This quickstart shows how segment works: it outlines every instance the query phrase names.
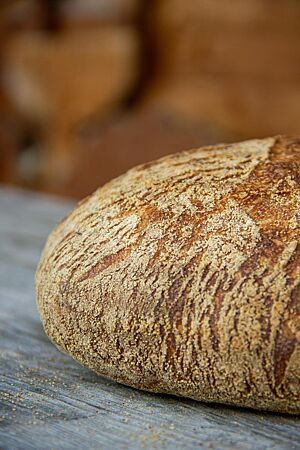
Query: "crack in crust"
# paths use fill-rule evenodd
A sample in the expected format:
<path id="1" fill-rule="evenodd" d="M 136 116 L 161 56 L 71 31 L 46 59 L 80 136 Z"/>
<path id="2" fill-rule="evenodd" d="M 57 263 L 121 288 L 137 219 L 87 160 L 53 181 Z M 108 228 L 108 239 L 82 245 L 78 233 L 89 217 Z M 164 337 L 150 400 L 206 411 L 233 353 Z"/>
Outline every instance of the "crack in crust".
<path id="1" fill-rule="evenodd" d="M 97 372 L 129 385 L 156 392 L 166 392 L 202 400 L 294 413 L 300 413 L 300 140 L 278 137 L 186 151 L 135 168 L 101 188 L 81 203 L 52 233 L 45 248 L 36 276 L 37 300 L 46 332 L 55 343 L 79 361 Z"/>

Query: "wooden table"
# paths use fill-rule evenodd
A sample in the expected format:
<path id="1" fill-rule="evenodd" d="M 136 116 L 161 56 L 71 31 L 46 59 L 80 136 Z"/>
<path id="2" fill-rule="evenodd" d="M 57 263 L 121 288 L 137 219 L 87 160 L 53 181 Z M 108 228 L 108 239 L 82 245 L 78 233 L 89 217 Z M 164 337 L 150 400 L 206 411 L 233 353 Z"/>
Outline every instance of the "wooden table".
<path id="1" fill-rule="evenodd" d="M 241 450 L 258 449 L 300 449 L 300 418 L 286 415 L 270 414 L 200 403 L 186 399 L 148 394 L 105 380 L 82 367 L 54 347 L 44 334 L 35 305 L 34 290 L 34 272 L 46 237 L 57 221 L 69 211 L 72 205 L 45 196 L 0 188 L 0 406 L 0 449 L 27 449 L 50 450 L 79 449 L 115 450 L 122 449 L 237 449 Z"/>

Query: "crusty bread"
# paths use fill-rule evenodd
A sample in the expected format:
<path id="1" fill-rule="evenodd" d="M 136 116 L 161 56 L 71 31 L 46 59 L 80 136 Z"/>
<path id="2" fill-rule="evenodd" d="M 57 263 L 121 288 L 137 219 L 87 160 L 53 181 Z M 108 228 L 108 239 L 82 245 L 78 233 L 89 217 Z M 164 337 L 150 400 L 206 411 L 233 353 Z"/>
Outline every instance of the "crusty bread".
<path id="1" fill-rule="evenodd" d="M 69 216 L 58 225 L 48 240 L 36 276 L 37 300 L 46 332 L 56 345 L 96 372 L 128 385 L 149 391 L 169 393 L 201 400 L 300 414 L 300 140 L 283 137 L 274 137 L 228 145 L 222 145 L 182 152 L 135 168 L 107 184 L 81 203 Z"/>

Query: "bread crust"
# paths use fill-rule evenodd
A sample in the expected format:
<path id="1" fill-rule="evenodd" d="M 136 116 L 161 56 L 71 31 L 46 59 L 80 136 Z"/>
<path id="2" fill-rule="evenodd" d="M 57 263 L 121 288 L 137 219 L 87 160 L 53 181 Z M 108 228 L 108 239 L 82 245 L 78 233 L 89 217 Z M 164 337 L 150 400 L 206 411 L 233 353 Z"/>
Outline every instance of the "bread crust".
<path id="1" fill-rule="evenodd" d="M 55 228 L 46 245 L 36 275 L 37 302 L 46 333 L 57 346 L 94 371 L 122 383 L 148 391 L 174 394 L 208 402 L 218 402 L 265 410 L 300 414 L 300 139 L 279 136 L 234 144 L 213 146 L 178 153 L 135 168 L 101 188 L 79 204 L 77 208 Z"/>

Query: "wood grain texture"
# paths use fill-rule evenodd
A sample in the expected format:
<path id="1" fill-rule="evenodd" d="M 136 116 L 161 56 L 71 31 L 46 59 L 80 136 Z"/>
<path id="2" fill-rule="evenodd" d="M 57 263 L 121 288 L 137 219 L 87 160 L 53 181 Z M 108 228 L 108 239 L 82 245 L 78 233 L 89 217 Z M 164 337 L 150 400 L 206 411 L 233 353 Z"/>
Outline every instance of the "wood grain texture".
<path id="1" fill-rule="evenodd" d="M 124 449 L 169 449 L 262 450 L 299 450 L 300 434 L 300 421 L 294 416 L 260 413 L 248 410 L 204 404 L 190 400 L 144 393 L 104 379 L 87 370 L 56 349 L 45 336 L 35 307 L 34 282 L 34 273 L 44 241 L 56 222 L 68 212 L 72 205 L 51 200 L 46 197 L 1 188 L 0 193 L 0 369 L 0 448 L 6 450 L 52 449 L 66 450 L 78 448 L 109 450 L 113 448 Z"/>
<path id="2" fill-rule="evenodd" d="M 57 345 L 80 362 L 99 373 L 131 386 L 155 392 L 171 393 L 196 399 L 277 411 L 300 413 L 300 298 L 299 294 L 300 278 L 299 253 L 300 237 L 300 140 L 276 137 L 230 145 L 221 145 L 183 152 L 135 168 L 104 186 L 74 210 L 66 220 L 60 223 L 48 240 L 37 275 L 37 297 L 46 332 Z"/>

